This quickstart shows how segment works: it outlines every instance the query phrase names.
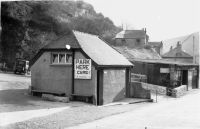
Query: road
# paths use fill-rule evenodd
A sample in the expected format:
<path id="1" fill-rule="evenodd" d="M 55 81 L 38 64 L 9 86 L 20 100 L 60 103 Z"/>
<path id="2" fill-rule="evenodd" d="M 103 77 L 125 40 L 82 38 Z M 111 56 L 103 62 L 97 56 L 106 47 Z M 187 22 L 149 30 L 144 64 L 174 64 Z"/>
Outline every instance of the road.
<path id="1" fill-rule="evenodd" d="M 74 106 L 79 106 L 84 105 L 81 103 L 66 103 L 54 102 L 46 101 L 39 97 L 35 97 L 28 95 L 28 88 L 31 84 L 31 80 L 30 77 L 29 77 L 22 75 L 0 73 L 0 129 L 2 125 L 3 126 L 14 123 L 19 122 L 20 122 L 34 118 L 47 116 L 48 115 L 56 113 Z"/>
<path id="2" fill-rule="evenodd" d="M 27 90 L 30 83 L 30 77 L 20 76 L 21 75 L 6 74 L 0 73 L 0 126 L 18 122 L 7 127 L 10 128 L 27 128 L 27 126 L 30 128 L 57 128 L 80 129 L 131 129 L 129 128 L 138 129 L 159 129 L 200 129 L 200 89 L 190 91 L 184 96 L 180 98 L 174 98 L 159 96 L 158 99 L 158 103 L 147 103 L 131 105 L 120 105 L 104 107 L 99 107 L 91 106 L 81 107 L 82 103 L 78 103 L 81 108 L 70 108 L 54 115 L 48 115 L 61 109 L 70 107 L 77 106 L 77 103 L 72 102 L 70 103 L 61 103 L 45 101 L 40 98 L 27 95 Z M 52 111 L 45 109 L 53 109 Z M 32 120 L 25 121 L 29 119 Z M 23 114 L 24 116 L 20 115 Z"/>
<path id="3" fill-rule="evenodd" d="M 200 90 L 196 89 L 188 92 L 187 95 L 181 97 L 181 98 L 165 100 L 159 102 L 148 106 L 139 108 L 130 112 L 125 113 L 107 117 L 102 119 L 87 123 L 65 129 L 146 129 L 159 129 L 200 129 Z"/>

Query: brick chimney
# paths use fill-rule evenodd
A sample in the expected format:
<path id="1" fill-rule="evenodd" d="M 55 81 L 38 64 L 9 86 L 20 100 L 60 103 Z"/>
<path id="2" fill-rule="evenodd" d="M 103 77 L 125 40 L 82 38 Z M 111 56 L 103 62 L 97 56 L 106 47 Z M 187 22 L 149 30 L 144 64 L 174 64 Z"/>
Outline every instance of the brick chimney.
<path id="1" fill-rule="evenodd" d="M 173 47 L 172 45 L 170 48 L 170 52 L 173 48 Z"/>
<path id="2" fill-rule="evenodd" d="M 182 49 L 182 46 L 180 41 L 178 41 L 177 44 L 176 48 L 177 46 L 177 53 L 181 53 Z"/>

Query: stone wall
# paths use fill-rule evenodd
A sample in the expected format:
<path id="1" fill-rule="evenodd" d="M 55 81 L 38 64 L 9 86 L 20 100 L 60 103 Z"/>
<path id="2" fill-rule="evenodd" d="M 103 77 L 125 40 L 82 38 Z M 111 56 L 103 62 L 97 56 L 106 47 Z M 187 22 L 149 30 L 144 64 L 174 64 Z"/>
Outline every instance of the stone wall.
<path id="1" fill-rule="evenodd" d="M 147 89 L 143 88 L 142 83 L 140 82 L 131 82 L 130 89 L 130 97 L 136 98 L 151 99 L 151 94 L 149 89 Z"/>
<path id="2" fill-rule="evenodd" d="M 150 90 L 152 92 L 156 93 L 157 91 L 157 94 L 166 95 L 167 93 L 167 88 L 162 86 L 152 84 L 144 83 L 140 83 L 142 84 L 142 88 L 147 89 L 145 90 Z"/>
<path id="3" fill-rule="evenodd" d="M 187 90 L 187 85 L 183 85 L 181 86 L 180 86 L 176 88 L 172 89 L 172 93 L 171 96 L 175 97 L 179 97 L 185 94 Z"/>

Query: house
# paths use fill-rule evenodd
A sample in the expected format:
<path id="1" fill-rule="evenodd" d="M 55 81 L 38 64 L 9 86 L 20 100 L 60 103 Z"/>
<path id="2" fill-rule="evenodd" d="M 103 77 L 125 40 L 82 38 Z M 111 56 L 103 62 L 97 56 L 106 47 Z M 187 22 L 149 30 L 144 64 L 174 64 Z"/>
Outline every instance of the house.
<path id="1" fill-rule="evenodd" d="M 148 44 L 151 48 L 155 49 L 157 53 L 161 55 L 162 53 L 163 45 L 162 41 L 160 42 L 148 42 Z"/>
<path id="2" fill-rule="evenodd" d="M 135 76 L 136 75 L 143 77 L 146 76 L 145 82 L 152 84 L 161 86 L 169 88 L 173 88 L 178 87 L 182 85 L 187 85 L 188 89 L 196 88 L 200 87 L 197 85 L 199 84 L 198 79 L 199 81 L 199 68 L 197 64 L 195 64 L 191 63 L 191 61 L 192 57 L 188 54 L 181 50 L 182 47 L 179 43 L 178 48 L 174 48 L 170 54 L 166 53 L 164 57 L 164 58 L 168 56 L 169 55 L 174 55 L 176 62 L 169 57 L 167 57 L 171 59 L 162 59 L 158 52 L 162 53 L 161 49 L 162 51 L 163 43 L 161 42 L 149 42 L 145 45 L 144 40 L 142 44 L 143 45 L 138 45 L 133 42 L 125 43 L 121 44 L 116 43 L 113 47 L 114 48 L 131 62 L 135 65 L 134 66 L 131 70 L 131 75 Z M 188 62 L 185 63 L 181 62 L 182 58 L 180 55 L 185 57 L 187 54 Z M 157 52 L 155 48 L 159 48 L 159 51 L 157 49 Z M 177 61 L 177 56 L 180 57 Z M 123 40 L 123 37 L 121 37 L 121 40 Z M 135 44 L 131 46 L 131 43 Z M 135 80 L 134 78 L 132 79 L 131 77 L 131 80 Z M 127 38 L 124 35 L 125 39 Z M 151 47 L 146 47 L 149 46 Z"/>
<path id="3" fill-rule="evenodd" d="M 193 56 L 192 56 L 184 51 L 183 49 L 182 51 L 182 44 L 179 42 L 177 42 L 177 46 L 174 48 L 171 47 L 169 51 L 169 52 L 166 53 L 162 55 L 162 58 L 168 60 L 173 61 L 177 62 L 175 61 L 186 63 L 193 63 Z"/>
<path id="4" fill-rule="evenodd" d="M 136 49 L 132 49 L 125 47 L 118 47 L 114 46 L 113 48 L 114 48 L 120 53 L 126 57 L 130 62 L 134 64 L 134 66 L 131 70 L 131 80 L 135 79 L 133 78 L 134 75 L 146 76 L 145 82 L 147 83 L 156 85 L 169 88 L 174 88 L 178 87 L 182 85 L 187 85 L 187 90 L 192 89 L 199 88 L 199 81 L 198 83 L 199 77 L 199 67 L 197 64 L 182 62 L 178 60 L 176 61 L 164 59 L 162 59 L 158 53 L 151 49 L 144 48 Z"/>
<path id="5" fill-rule="evenodd" d="M 185 63 L 174 61 L 166 60 L 162 60 L 142 60 L 143 64 L 145 62 L 144 68 L 143 68 L 148 78 L 147 77 L 147 81 L 148 83 L 157 85 L 162 86 L 169 88 L 174 88 L 178 87 L 182 85 L 186 85 L 188 90 L 190 89 L 194 89 L 199 88 L 199 67 L 197 64 L 189 63 Z M 142 61 L 140 60 L 134 60 L 137 61 Z"/>
<path id="6" fill-rule="evenodd" d="M 178 37 L 169 39 L 163 41 L 163 54 L 167 53 L 170 49 L 171 47 L 175 48 L 177 46 L 177 42 L 180 42 L 183 50 L 187 53 L 193 57 L 193 63 L 198 64 L 199 64 L 199 56 L 200 44 L 199 46 L 200 40 L 200 36 L 199 32 L 197 32 L 183 36 Z"/>
<path id="7" fill-rule="evenodd" d="M 74 100 L 83 100 L 86 96 L 93 104 L 100 105 L 105 104 L 122 99 L 126 97 L 126 93 L 129 86 L 129 69 L 133 66 L 126 58 L 104 42 L 98 36 L 76 31 L 70 32 L 72 33 L 67 33 L 55 40 L 51 42 L 39 51 L 38 53 L 33 59 L 31 63 L 31 74 L 32 72 L 31 81 L 32 91 L 36 93 L 43 94 L 41 93 L 57 94 L 71 97 Z"/>
<path id="8" fill-rule="evenodd" d="M 194 32 L 196 33 L 193 33 L 183 36 L 173 38 L 169 39 L 163 41 L 163 55 L 165 55 L 170 49 L 170 48 L 174 49 L 173 48 L 177 47 L 177 43 L 178 41 L 181 45 L 181 47 L 183 51 L 185 56 L 190 56 L 188 55 L 192 56 L 192 61 L 192 64 L 197 65 L 198 65 L 198 68 L 199 70 L 199 62 L 200 60 L 199 61 L 200 44 L 199 46 L 200 42 L 200 33 L 198 32 Z M 194 71 L 190 71 L 188 74 L 189 78 L 192 78 L 194 74 L 195 76 L 196 74 L 196 72 Z M 187 58 L 187 57 L 182 60 L 186 60 L 187 63 L 188 61 L 189 60 L 191 60 L 191 56 Z M 198 77 L 198 85 L 200 81 L 199 79 L 199 76 Z M 198 75 L 200 74 L 200 71 L 198 70 Z M 188 59 L 189 58 L 190 58 L 190 59 Z"/>
<path id="9" fill-rule="evenodd" d="M 123 45 L 130 47 L 130 48 L 143 47 L 148 41 L 149 36 L 146 33 L 146 29 L 141 29 L 143 30 L 124 30 L 120 32 L 117 35 L 116 33 L 115 40 L 115 46 L 125 46 Z"/>

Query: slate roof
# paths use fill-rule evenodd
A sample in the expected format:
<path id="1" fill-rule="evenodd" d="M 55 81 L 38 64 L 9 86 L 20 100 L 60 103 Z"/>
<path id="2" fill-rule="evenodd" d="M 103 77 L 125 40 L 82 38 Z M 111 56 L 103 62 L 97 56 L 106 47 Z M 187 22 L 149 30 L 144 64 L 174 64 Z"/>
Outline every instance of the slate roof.
<path id="1" fill-rule="evenodd" d="M 199 32 L 197 32 L 183 36 L 181 36 L 174 38 L 168 39 L 163 41 L 163 54 L 169 51 L 171 46 L 176 47 L 177 42 L 181 42 L 183 50 L 185 50 L 188 54 L 193 55 L 193 54 L 198 55 L 199 55 L 199 41 L 200 43 L 199 36 L 200 38 L 199 34 L 200 36 Z M 194 41 L 194 44 L 193 43 Z M 194 49 L 193 47 L 194 46 Z"/>
<path id="2" fill-rule="evenodd" d="M 72 47 L 70 48 L 80 48 L 78 41 L 77 42 L 76 38 L 72 32 L 70 33 L 64 34 L 58 38 L 52 41 L 42 48 L 43 49 L 56 49 L 54 48 L 59 49 L 66 49 L 66 47 L 64 46 L 69 45 Z"/>
<path id="3" fill-rule="evenodd" d="M 115 38 L 145 38 L 146 36 L 146 34 L 144 30 L 124 30 L 122 31 L 117 34 L 116 34 Z"/>
<path id="4" fill-rule="evenodd" d="M 121 66 L 133 66 L 124 56 L 119 53 L 114 49 L 111 47 L 97 36 L 96 35 L 88 34 L 76 31 L 73 31 L 76 38 L 77 39 L 80 46 L 83 51 L 95 62 L 99 65 L 104 65 Z"/>
<path id="5" fill-rule="evenodd" d="M 178 50 L 177 46 L 176 48 L 173 49 L 166 53 L 161 56 L 164 58 L 178 58 L 176 57 L 181 58 L 192 58 L 192 56 L 182 50 Z"/>
<path id="6" fill-rule="evenodd" d="M 33 65 L 37 59 L 41 56 L 43 52 L 47 51 L 56 50 L 66 50 L 65 45 L 66 47 L 66 44 L 70 45 L 72 49 L 82 49 L 84 53 L 88 56 L 99 66 L 106 67 L 106 66 L 113 67 L 130 67 L 134 65 L 130 62 L 122 55 L 114 49 L 111 47 L 97 36 L 95 35 L 84 33 L 76 31 L 73 31 L 73 32 L 69 34 L 65 34 L 53 41 L 48 44 L 39 51 L 35 57 L 31 60 L 30 65 Z"/>
<path id="7" fill-rule="evenodd" d="M 117 46 L 113 46 L 113 48 L 114 48 L 120 53 L 126 57 L 129 61 L 134 61 L 136 59 L 145 59 L 149 60 L 154 59 L 161 59 L 160 55 L 157 52 L 150 48 L 151 49 L 141 48 L 130 48 L 123 46 L 124 47 L 120 46 L 121 47 Z"/>

